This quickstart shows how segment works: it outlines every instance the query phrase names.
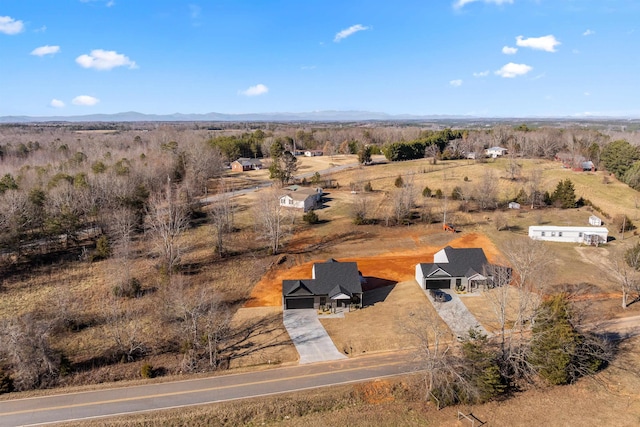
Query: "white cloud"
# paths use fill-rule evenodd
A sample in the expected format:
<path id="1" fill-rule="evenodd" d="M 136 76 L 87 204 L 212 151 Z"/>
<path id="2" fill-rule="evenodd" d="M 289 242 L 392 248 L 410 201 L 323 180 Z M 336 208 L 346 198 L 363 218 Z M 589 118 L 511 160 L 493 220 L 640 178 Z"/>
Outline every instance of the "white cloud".
<path id="1" fill-rule="evenodd" d="M 502 53 L 507 55 L 511 55 L 517 53 L 518 49 L 518 48 L 506 46 L 505 45 L 502 49 Z"/>
<path id="2" fill-rule="evenodd" d="M 190 17 L 193 19 L 196 19 L 200 17 L 201 13 L 201 7 L 195 4 L 190 4 L 188 5 L 190 13 Z"/>
<path id="3" fill-rule="evenodd" d="M 61 47 L 57 46 L 52 46 L 46 45 L 34 49 L 30 54 L 35 56 L 39 56 L 41 57 L 47 55 L 53 55 L 59 52 Z"/>
<path id="4" fill-rule="evenodd" d="M 65 103 L 63 101 L 56 99 L 52 99 L 49 105 L 52 107 L 57 108 L 61 108 L 65 107 Z"/>
<path id="5" fill-rule="evenodd" d="M 111 7 L 115 5 L 115 1 L 111 0 L 108 0 L 104 2 L 106 7 Z M 81 3 L 87 3 L 100 2 L 103 0 L 80 0 Z"/>
<path id="6" fill-rule="evenodd" d="M 584 96 L 590 96 L 591 95 L 590 92 L 584 92 Z"/>
<path id="7" fill-rule="evenodd" d="M 9 35 L 14 35 L 19 33 L 24 30 L 24 23 L 20 20 L 16 20 L 8 16 L 0 16 L 0 32 Z"/>
<path id="8" fill-rule="evenodd" d="M 489 75 L 490 73 L 489 69 L 481 72 L 475 72 L 474 71 L 473 76 L 477 78 L 481 77 L 485 77 Z"/>
<path id="9" fill-rule="evenodd" d="M 106 51 L 101 49 L 91 50 L 90 55 L 84 54 L 76 58 L 76 62 L 81 66 L 85 68 L 93 68 L 99 70 L 110 70 L 116 67 L 125 66 L 131 69 L 138 68 L 135 62 L 131 60 L 126 56 L 115 51 Z"/>
<path id="10" fill-rule="evenodd" d="M 525 39 L 521 36 L 516 37 L 516 42 L 517 46 L 523 47 L 527 47 L 536 50 L 541 50 L 549 52 L 556 52 L 555 46 L 562 44 L 552 35 L 543 36 L 535 38 L 535 37 Z"/>
<path id="11" fill-rule="evenodd" d="M 509 63 L 505 65 L 500 69 L 496 71 L 495 70 L 495 74 L 505 78 L 514 78 L 518 76 L 525 75 L 533 69 L 531 66 L 524 64 Z"/>
<path id="12" fill-rule="evenodd" d="M 302 67 L 301 65 L 301 70 L 312 70 L 317 68 L 317 66 L 315 65 L 303 65 Z"/>
<path id="13" fill-rule="evenodd" d="M 371 29 L 369 28 L 371 27 L 367 27 L 360 24 L 357 24 L 352 26 L 337 33 L 334 38 L 334 42 L 340 42 L 341 40 L 346 38 L 352 35 L 357 32 L 367 30 Z"/>
<path id="14" fill-rule="evenodd" d="M 468 4 L 476 2 L 481 1 L 488 4 L 494 4 L 498 5 L 507 4 L 513 4 L 513 0 L 456 0 L 454 3 L 454 8 L 459 9 L 463 7 Z"/>
<path id="15" fill-rule="evenodd" d="M 244 91 L 240 91 L 239 93 L 246 96 L 257 96 L 265 94 L 269 91 L 268 87 L 263 84 L 259 84 L 250 87 Z"/>
<path id="16" fill-rule="evenodd" d="M 463 83 L 463 80 L 459 79 L 454 79 L 456 80 L 452 80 L 449 82 L 450 86 L 456 87 L 460 87 Z"/>
<path id="17" fill-rule="evenodd" d="M 586 30 L 586 31 L 581 34 L 584 36 L 589 36 L 595 34 L 595 31 L 593 31 L 589 29 Z"/>
<path id="18" fill-rule="evenodd" d="M 91 106 L 95 105 L 99 103 L 99 99 L 91 96 L 85 95 L 81 95 L 74 98 L 73 98 L 72 102 L 74 105 L 85 106 Z"/>

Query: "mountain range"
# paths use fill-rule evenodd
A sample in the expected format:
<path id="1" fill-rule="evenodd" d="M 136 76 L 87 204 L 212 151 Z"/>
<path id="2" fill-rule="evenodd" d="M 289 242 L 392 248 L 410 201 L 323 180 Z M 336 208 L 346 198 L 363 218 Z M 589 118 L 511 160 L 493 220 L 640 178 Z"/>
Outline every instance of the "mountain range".
<path id="1" fill-rule="evenodd" d="M 259 113 L 228 114 L 215 112 L 200 114 L 185 114 L 181 113 L 165 114 L 146 114 L 132 111 L 110 114 L 98 114 L 67 116 L 0 116 L 0 123 L 32 123 L 55 122 L 240 122 L 244 121 L 255 122 L 289 122 L 306 121 L 329 122 L 378 121 L 412 121 L 461 120 L 488 121 L 558 120 L 562 121 L 566 120 L 579 121 L 605 120 L 622 121 L 630 120 L 637 121 L 638 117 L 597 117 L 593 116 L 581 117 L 515 117 L 511 118 L 481 117 L 466 115 L 422 115 L 402 114 L 394 115 L 380 112 L 358 111 L 353 110 L 343 111 L 328 110 L 320 111 L 293 113 L 287 112 Z"/>

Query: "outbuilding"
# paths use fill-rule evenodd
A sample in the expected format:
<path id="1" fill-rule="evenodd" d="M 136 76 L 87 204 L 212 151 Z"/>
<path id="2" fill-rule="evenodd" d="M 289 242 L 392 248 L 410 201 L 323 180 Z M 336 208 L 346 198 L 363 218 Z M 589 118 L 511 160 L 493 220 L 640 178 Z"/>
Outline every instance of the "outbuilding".
<path id="1" fill-rule="evenodd" d="M 602 219 L 595 215 L 591 215 L 589 218 L 589 224 L 593 226 L 602 226 Z"/>

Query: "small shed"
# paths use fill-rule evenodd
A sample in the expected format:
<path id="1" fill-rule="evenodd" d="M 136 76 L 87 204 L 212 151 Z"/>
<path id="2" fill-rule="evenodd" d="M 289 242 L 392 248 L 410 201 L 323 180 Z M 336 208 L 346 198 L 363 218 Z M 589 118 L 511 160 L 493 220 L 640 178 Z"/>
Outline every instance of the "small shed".
<path id="1" fill-rule="evenodd" d="M 592 215 L 589 218 L 589 224 L 593 226 L 602 226 L 602 220 L 598 216 Z"/>
<path id="2" fill-rule="evenodd" d="M 511 209 L 520 209 L 521 207 L 522 206 L 518 203 L 514 201 L 510 202 L 509 201 L 508 208 Z"/>

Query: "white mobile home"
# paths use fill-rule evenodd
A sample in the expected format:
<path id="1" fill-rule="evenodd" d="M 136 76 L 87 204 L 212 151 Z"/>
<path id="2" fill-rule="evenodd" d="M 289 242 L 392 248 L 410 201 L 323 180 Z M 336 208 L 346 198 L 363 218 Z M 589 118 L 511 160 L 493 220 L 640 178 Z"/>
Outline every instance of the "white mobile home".
<path id="1" fill-rule="evenodd" d="M 592 245 L 598 245 L 607 242 L 608 234 L 608 230 L 606 227 L 572 226 L 560 226 L 543 225 L 539 226 L 529 226 L 529 236 L 531 239 L 560 242 L 565 242 L 582 243 Z"/>

